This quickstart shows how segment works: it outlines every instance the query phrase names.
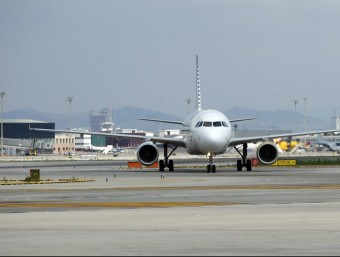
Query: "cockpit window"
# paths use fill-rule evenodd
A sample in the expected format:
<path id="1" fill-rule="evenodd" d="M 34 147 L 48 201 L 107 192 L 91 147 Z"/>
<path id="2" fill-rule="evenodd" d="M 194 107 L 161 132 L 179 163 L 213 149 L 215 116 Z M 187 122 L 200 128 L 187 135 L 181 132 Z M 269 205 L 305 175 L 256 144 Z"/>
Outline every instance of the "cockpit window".
<path id="1" fill-rule="evenodd" d="M 215 121 L 214 123 L 213 121 L 213 126 L 216 127 L 221 127 L 222 125 L 223 124 L 219 121 Z"/>
<path id="2" fill-rule="evenodd" d="M 212 127 L 212 122 L 204 121 L 203 124 L 204 127 Z"/>
<path id="3" fill-rule="evenodd" d="M 223 127 L 228 127 L 228 124 L 224 121 L 216 121 L 212 122 L 208 121 L 201 121 L 197 122 L 197 123 L 195 127 L 197 128 L 198 127 L 203 127 L 201 126 L 208 127 L 220 127 L 225 126 Z"/>
<path id="4" fill-rule="evenodd" d="M 199 121 L 196 125 L 195 127 L 201 127 L 203 123 L 203 121 Z"/>

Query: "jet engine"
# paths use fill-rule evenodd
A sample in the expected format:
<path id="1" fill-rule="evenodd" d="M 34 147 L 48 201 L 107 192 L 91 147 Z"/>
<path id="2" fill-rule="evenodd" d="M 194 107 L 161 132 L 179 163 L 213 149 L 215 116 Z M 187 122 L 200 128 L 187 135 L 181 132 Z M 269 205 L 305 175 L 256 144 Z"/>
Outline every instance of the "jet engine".
<path id="1" fill-rule="evenodd" d="M 267 165 L 271 165 L 272 164 L 277 160 L 278 154 L 278 150 L 275 144 L 271 142 L 263 142 L 258 146 L 256 154 L 257 154 L 257 158 L 261 164 Z"/>
<path id="2" fill-rule="evenodd" d="M 137 150 L 137 157 L 138 161 L 144 165 L 148 166 L 153 164 L 157 162 L 159 156 L 159 152 L 157 146 L 154 144 L 150 142 L 147 142 L 140 145 Z"/>

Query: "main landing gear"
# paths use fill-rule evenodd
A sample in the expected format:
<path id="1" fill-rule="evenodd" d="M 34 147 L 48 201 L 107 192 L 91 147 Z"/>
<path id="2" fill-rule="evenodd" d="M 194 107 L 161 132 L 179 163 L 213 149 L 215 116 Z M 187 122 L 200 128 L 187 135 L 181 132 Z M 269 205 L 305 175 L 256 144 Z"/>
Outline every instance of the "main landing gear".
<path id="1" fill-rule="evenodd" d="M 215 173 L 216 171 L 216 167 L 213 163 L 213 158 L 215 155 L 211 153 L 208 153 L 209 160 L 209 164 L 207 166 L 207 173 L 211 173 L 209 172 Z"/>
<path id="2" fill-rule="evenodd" d="M 159 171 L 163 172 L 166 167 L 170 169 L 169 170 L 170 172 L 174 171 L 174 164 L 173 160 L 169 160 L 169 158 L 174 152 L 177 148 L 177 146 L 175 146 L 172 150 L 168 156 L 168 149 L 169 145 L 168 144 L 164 144 L 164 160 L 160 160 L 159 163 Z"/>
<path id="3" fill-rule="evenodd" d="M 236 146 L 234 146 L 235 150 L 239 153 L 242 159 L 241 160 L 237 160 L 237 171 L 242 171 L 242 168 L 245 167 L 246 167 L 247 171 L 251 171 L 252 169 L 252 164 L 251 160 L 247 159 L 247 153 L 248 155 L 247 147 L 247 143 L 243 144 L 243 152 L 242 154 Z"/>

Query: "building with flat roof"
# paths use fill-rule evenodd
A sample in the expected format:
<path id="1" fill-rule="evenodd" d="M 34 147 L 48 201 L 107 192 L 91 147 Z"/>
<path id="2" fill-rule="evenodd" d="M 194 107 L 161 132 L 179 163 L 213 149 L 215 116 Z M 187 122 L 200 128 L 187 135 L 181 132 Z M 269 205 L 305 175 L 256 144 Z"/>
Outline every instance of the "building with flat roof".
<path id="1" fill-rule="evenodd" d="M 62 155 L 71 154 L 75 152 L 75 135 L 73 134 L 55 134 L 55 139 L 53 149 L 54 154 Z"/>
<path id="2" fill-rule="evenodd" d="M 33 152 L 45 154 L 53 154 L 54 134 L 55 133 L 51 132 L 31 131 L 30 128 L 55 129 L 55 123 L 26 119 L 3 119 L 3 136 L 0 130 L 0 137 L 4 137 L 4 154 L 8 154 L 13 155 L 26 153 L 30 151 Z"/>

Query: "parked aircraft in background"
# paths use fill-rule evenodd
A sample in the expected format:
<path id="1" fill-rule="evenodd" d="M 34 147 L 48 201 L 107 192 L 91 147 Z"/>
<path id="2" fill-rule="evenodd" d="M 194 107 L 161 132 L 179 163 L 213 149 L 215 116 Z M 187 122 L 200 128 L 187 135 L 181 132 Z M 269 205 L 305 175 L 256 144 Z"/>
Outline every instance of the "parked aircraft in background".
<path id="1" fill-rule="evenodd" d="M 137 158 L 142 164 L 147 166 L 156 163 L 159 158 L 159 151 L 156 144 L 163 144 L 164 154 L 164 158 L 159 161 L 159 170 L 163 172 L 166 167 L 172 172 L 174 169 L 174 162 L 170 158 L 178 147 L 184 147 L 189 154 L 194 155 L 206 155 L 208 159 L 207 172 L 216 172 L 216 167 L 214 164 L 214 157 L 220 154 L 224 154 L 229 147 L 234 147 L 241 157 L 237 162 L 237 170 L 241 171 L 245 166 L 248 171 L 252 171 L 252 163 L 248 156 L 248 144 L 261 142 L 256 149 L 256 157 L 261 164 L 269 165 L 274 163 L 278 157 L 279 151 L 277 147 L 272 141 L 272 139 L 296 136 L 336 132 L 336 130 L 315 131 L 300 133 L 295 133 L 237 138 L 233 137 L 233 123 L 243 121 L 255 119 L 254 118 L 238 119 L 230 120 L 220 111 L 211 109 L 203 110 L 201 106 L 201 92 L 198 56 L 196 56 L 196 94 L 197 110 L 191 114 L 183 121 L 177 121 L 161 120 L 142 118 L 141 120 L 165 123 L 177 125 L 182 125 L 188 133 L 182 137 L 178 138 L 159 137 L 134 135 L 112 134 L 97 132 L 83 132 L 85 133 L 73 132 L 76 134 L 85 134 L 107 136 L 111 137 L 132 138 L 145 139 L 145 142 L 138 147 L 137 152 Z M 59 133 L 74 133 L 67 130 L 59 130 L 37 129 L 32 128 L 31 130 L 44 131 Z M 231 95 L 233 90 L 226 88 L 227 95 Z M 237 148 L 242 145 L 242 152 Z"/>
<path id="2" fill-rule="evenodd" d="M 326 140 L 320 135 L 318 135 L 317 138 L 317 140 L 315 144 L 320 145 L 326 147 L 332 151 L 335 152 L 340 153 L 340 146 L 338 146 L 334 143 L 330 142 Z"/>

